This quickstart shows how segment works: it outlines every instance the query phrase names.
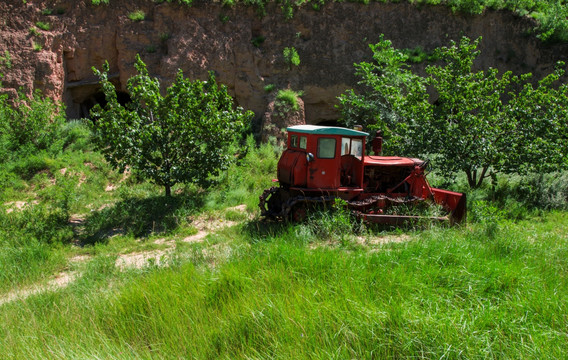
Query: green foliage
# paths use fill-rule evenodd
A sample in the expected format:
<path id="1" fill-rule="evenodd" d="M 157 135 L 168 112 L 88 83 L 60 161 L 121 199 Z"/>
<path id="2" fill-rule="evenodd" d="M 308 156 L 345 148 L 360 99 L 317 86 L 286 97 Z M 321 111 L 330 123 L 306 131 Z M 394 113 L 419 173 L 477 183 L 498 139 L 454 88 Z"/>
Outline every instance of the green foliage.
<path id="1" fill-rule="evenodd" d="M 236 206 L 242 204 L 246 204 L 248 209 L 252 209 L 256 210 L 258 207 L 258 195 L 266 188 L 272 186 L 271 179 L 276 172 L 277 164 L 282 150 L 273 144 L 268 143 L 256 146 L 253 136 L 249 135 L 246 141 L 246 146 L 243 153 L 237 162 L 232 164 L 227 170 L 221 173 L 217 179 L 217 185 L 211 189 L 204 199 L 204 206 L 206 210 L 216 210 L 231 206 Z"/>
<path id="2" fill-rule="evenodd" d="M 3 68 L 8 69 L 8 70 L 12 68 L 13 65 L 11 55 L 9 51 L 7 50 L 5 50 L 3 56 L 0 56 L 0 70 Z M 0 78 L 2 74 L 0 72 Z"/>
<path id="3" fill-rule="evenodd" d="M 408 71 L 407 55 L 393 48 L 391 42 L 383 39 L 377 45 L 371 45 L 374 62 L 356 64 L 357 73 L 368 90 L 363 95 L 350 91 L 340 97 L 344 119 L 348 126 L 364 123 L 371 129 L 383 129 L 387 140 L 385 150 L 394 154 L 405 154 L 413 156 L 432 156 L 436 167 L 449 177 L 458 172 L 464 172 L 467 176 L 470 187 L 479 187 L 485 178 L 494 178 L 497 172 L 510 173 L 532 171 L 549 171 L 568 166 L 566 138 L 568 138 L 566 113 L 568 106 L 568 84 L 555 85 L 564 72 L 561 64 L 556 71 L 540 81 L 536 87 L 529 82 L 530 73 L 517 77 L 508 72 L 500 75 L 496 69 L 473 71 L 473 61 L 479 53 L 477 49 L 480 39 L 473 42 L 463 37 L 460 43 L 437 49 L 435 55 L 443 62 L 438 65 L 431 65 L 426 68 L 427 76 L 423 77 Z M 429 102 L 428 85 L 434 90 L 434 105 Z"/>
<path id="4" fill-rule="evenodd" d="M 35 52 L 39 52 L 43 50 L 43 45 L 41 43 L 33 41 L 35 42 L 32 43 L 32 47 Z"/>
<path id="5" fill-rule="evenodd" d="M 83 243 L 88 244 L 104 241 L 110 237 L 119 234 L 124 234 L 128 236 L 143 237 L 158 233 L 171 233 L 181 225 L 189 226 L 185 220 L 188 215 L 196 211 L 202 200 L 200 196 L 195 195 L 191 197 L 182 196 L 174 197 L 152 197 L 134 190 L 121 189 L 118 194 L 120 198 L 114 205 L 92 213 L 87 217 L 84 232 L 81 239 Z"/>
<path id="6" fill-rule="evenodd" d="M 535 12 L 533 16 L 539 21 L 539 25 L 538 29 L 539 33 L 538 37 L 543 41 L 558 42 L 568 42 L 568 7 L 566 3 L 559 0 L 552 2 L 540 12 Z"/>
<path id="7" fill-rule="evenodd" d="M 434 53 L 424 51 L 422 47 L 419 46 L 413 49 L 403 49 L 402 52 L 407 58 L 409 62 L 414 63 L 432 62 L 438 60 L 438 59 Z"/>
<path id="8" fill-rule="evenodd" d="M 264 91 L 268 93 L 273 92 L 276 87 L 276 85 L 274 84 L 268 84 L 264 86 Z"/>
<path id="9" fill-rule="evenodd" d="M 48 23 L 43 22 L 39 21 L 34 24 L 38 27 L 38 28 L 45 31 L 49 31 L 51 29 L 51 25 Z"/>
<path id="10" fill-rule="evenodd" d="M 225 14 L 219 14 L 219 20 L 224 24 L 226 24 L 230 19 L 231 18 L 227 15 Z"/>
<path id="11" fill-rule="evenodd" d="M 29 31 L 30 35 L 38 37 L 42 36 L 41 35 L 41 34 L 36 27 L 32 26 L 29 29 Z"/>
<path id="12" fill-rule="evenodd" d="M 291 89 L 282 89 L 277 92 L 276 98 L 276 102 L 277 106 L 289 108 L 295 111 L 299 110 L 298 97 L 302 96 L 303 92 L 297 92 Z"/>
<path id="13" fill-rule="evenodd" d="M 297 51 L 294 47 L 285 47 L 283 51 L 283 57 L 285 62 L 289 67 L 290 70 L 292 66 L 299 66 L 300 64 L 300 57 Z"/>
<path id="14" fill-rule="evenodd" d="M 142 21 L 144 20 L 146 15 L 144 11 L 140 10 L 136 10 L 136 11 L 131 12 L 128 14 L 128 18 L 133 21 L 137 22 Z"/>
<path id="15" fill-rule="evenodd" d="M 39 91 L 30 98 L 21 93 L 14 100 L 12 104 L 6 95 L 0 95 L 0 143 L 4 146 L 0 147 L 0 163 L 23 154 L 31 155 L 43 150 L 55 153 L 61 150 L 60 129 L 65 120 L 64 111 L 62 107 L 47 97 L 43 97 Z"/>
<path id="16" fill-rule="evenodd" d="M 103 4 L 107 5 L 109 4 L 109 0 L 91 0 L 91 3 L 96 6 Z"/>
<path id="17" fill-rule="evenodd" d="M 329 207 L 312 211 L 308 211 L 308 216 L 305 222 L 297 231 L 304 236 L 308 236 L 321 241 L 338 241 L 344 244 L 355 234 L 359 235 L 365 231 L 364 225 L 353 216 L 352 212 L 348 209 L 347 204 L 344 200 L 336 198 L 333 204 Z"/>
<path id="18" fill-rule="evenodd" d="M 135 64 L 138 74 L 128 80 L 127 86 L 132 102 L 124 106 L 118 103 L 115 86 L 108 80 L 108 63 L 103 72 L 95 70 L 100 79 L 107 102 L 104 109 L 97 105 L 93 110 L 95 141 L 101 151 L 112 166 L 122 171 L 129 165 L 143 176 L 164 187 L 169 196 L 171 187 L 177 183 L 195 183 L 204 187 L 211 183 L 211 179 L 233 161 L 234 149 L 233 145 L 252 116 L 252 112 L 245 112 L 241 109 L 233 109 L 233 101 L 227 92 L 227 87 L 217 85 L 214 75 L 210 73 L 207 81 L 190 81 L 184 77 L 182 71 L 178 72 L 175 81 L 167 90 L 165 96 L 161 96 L 159 80 L 150 77 L 143 61 L 137 56 Z"/>

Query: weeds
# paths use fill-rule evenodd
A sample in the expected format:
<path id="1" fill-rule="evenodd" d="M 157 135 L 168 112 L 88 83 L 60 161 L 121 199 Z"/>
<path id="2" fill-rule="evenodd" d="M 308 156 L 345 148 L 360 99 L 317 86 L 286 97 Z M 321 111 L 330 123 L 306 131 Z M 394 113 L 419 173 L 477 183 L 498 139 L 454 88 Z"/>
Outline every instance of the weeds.
<path id="1" fill-rule="evenodd" d="M 276 87 L 275 84 L 268 84 L 264 86 L 264 90 L 266 93 L 270 93 L 275 90 Z"/>
<path id="2" fill-rule="evenodd" d="M 302 96 L 304 92 L 298 91 L 298 92 L 291 89 L 282 89 L 277 92 L 276 98 L 276 102 L 279 107 L 289 108 L 295 111 L 299 110 L 298 97 Z"/>
<path id="3" fill-rule="evenodd" d="M 144 11 L 140 10 L 137 10 L 128 14 L 128 17 L 131 21 L 138 22 L 145 20 L 146 15 Z"/>
<path id="4" fill-rule="evenodd" d="M 294 47 L 285 47 L 283 51 L 283 57 L 285 62 L 289 67 L 291 70 L 292 66 L 296 66 L 296 67 L 300 65 L 300 57 L 297 51 Z"/>
<path id="5" fill-rule="evenodd" d="M 45 31 L 49 31 L 51 29 L 51 25 L 48 23 L 43 22 L 39 21 L 34 24 L 38 27 L 38 28 Z"/>

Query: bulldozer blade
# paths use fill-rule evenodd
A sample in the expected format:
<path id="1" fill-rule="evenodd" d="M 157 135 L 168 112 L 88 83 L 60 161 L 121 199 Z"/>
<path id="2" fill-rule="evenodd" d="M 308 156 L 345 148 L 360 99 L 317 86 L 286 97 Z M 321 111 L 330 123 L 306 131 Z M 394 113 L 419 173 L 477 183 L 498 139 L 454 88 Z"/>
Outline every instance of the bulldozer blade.
<path id="1" fill-rule="evenodd" d="M 450 214 L 450 220 L 452 224 L 463 223 L 466 221 L 467 213 L 467 206 L 466 195 L 462 193 L 459 193 L 441 189 L 431 188 L 434 200 L 438 204 L 445 208 Z"/>

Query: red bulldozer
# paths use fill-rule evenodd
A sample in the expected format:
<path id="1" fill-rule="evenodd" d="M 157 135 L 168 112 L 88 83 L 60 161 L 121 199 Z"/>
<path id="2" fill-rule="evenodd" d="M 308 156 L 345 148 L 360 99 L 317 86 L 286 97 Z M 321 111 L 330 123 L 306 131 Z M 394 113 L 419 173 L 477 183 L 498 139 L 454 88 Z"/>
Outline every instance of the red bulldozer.
<path id="1" fill-rule="evenodd" d="M 382 138 L 379 131 L 371 143 L 374 155 L 365 155 L 365 143 L 368 133 L 348 128 L 306 125 L 288 127 L 287 149 L 283 153 L 278 163 L 278 186 L 266 189 L 260 197 L 259 205 L 262 215 L 269 218 L 299 220 L 305 218 L 308 209 L 314 207 L 329 206 L 338 199 L 343 199 L 349 208 L 357 217 L 369 222 L 388 224 L 399 224 L 424 218 L 453 224 L 466 222 L 466 198 L 465 194 L 434 188 L 429 185 L 425 175 L 426 161 L 413 158 L 382 156 Z M 414 209 L 433 208 L 438 211 L 418 212 Z"/>

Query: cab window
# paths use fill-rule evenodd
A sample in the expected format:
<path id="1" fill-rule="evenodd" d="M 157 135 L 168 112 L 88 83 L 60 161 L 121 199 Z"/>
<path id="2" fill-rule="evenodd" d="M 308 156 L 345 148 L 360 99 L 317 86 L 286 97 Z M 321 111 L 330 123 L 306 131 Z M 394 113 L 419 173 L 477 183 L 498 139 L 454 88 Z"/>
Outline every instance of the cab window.
<path id="1" fill-rule="evenodd" d="M 356 156 L 354 157 L 360 158 L 362 157 L 363 149 L 363 141 L 359 139 L 352 139 L 351 146 L 351 155 Z"/>
<path id="2" fill-rule="evenodd" d="M 350 147 L 351 139 L 349 138 L 344 138 L 346 137 L 342 138 L 341 152 L 341 156 L 350 154 Z"/>
<path id="3" fill-rule="evenodd" d="M 301 136 L 300 139 L 300 146 L 298 146 L 302 149 L 306 149 L 307 147 L 307 137 L 305 136 Z"/>
<path id="4" fill-rule="evenodd" d="M 334 138 L 321 138 L 319 139 L 318 140 L 318 147 L 317 154 L 318 158 L 326 159 L 330 159 L 335 158 L 336 143 L 336 139 Z"/>
<path id="5" fill-rule="evenodd" d="M 296 135 L 291 135 L 290 143 L 290 147 L 295 148 L 299 147 L 298 146 L 298 136 Z"/>

